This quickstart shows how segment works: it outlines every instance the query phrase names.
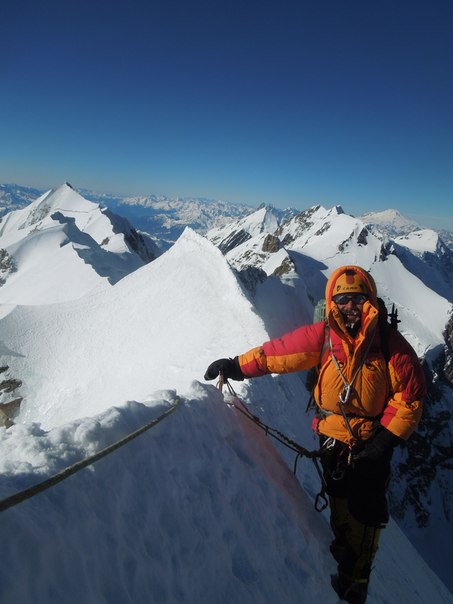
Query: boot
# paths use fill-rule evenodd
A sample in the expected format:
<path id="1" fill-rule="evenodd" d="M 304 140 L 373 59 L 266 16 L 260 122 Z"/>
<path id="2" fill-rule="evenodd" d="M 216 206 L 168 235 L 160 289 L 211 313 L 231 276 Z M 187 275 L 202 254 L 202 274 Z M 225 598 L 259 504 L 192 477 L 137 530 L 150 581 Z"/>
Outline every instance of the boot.
<path id="1" fill-rule="evenodd" d="M 353 582 L 343 575 L 338 574 L 331 576 L 331 585 L 341 599 L 351 604 L 365 604 L 367 597 L 368 587 L 368 583 L 364 582 Z"/>
<path id="2" fill-rule="evenodd" d="M 330 545 L 329 549 L 334 559 L 339 563 L 344 560 L 347 554 L 348 549 L 348 545 L 344 542 L 336 539 L 334 539 Z"/>

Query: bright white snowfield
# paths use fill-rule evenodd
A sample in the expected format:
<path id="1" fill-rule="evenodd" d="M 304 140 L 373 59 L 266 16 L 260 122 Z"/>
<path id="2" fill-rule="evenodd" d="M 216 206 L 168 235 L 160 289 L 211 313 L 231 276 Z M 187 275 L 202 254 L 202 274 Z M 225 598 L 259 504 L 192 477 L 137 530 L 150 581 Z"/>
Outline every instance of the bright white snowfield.
<path id="1" fill-rule="evenodd" d="M 179 408 L 157 426 L 113 454 L 45 492 L 1 514 L 0 603 L 5 604 L 285 604 L 338 603 L 328 576 L 336 570 L 328 549 L 331 538 L 327 515 L 315 512 L 312 502 L 321 485 L 310 460 L 298 462 L 297 478 L 292 474 L 293 455 L 228 404 L 232 399 L 202 379 L 208 364 L 217 358 L 236 355 L 268 339 L 269 335 L 222 253 L 207 240 L 188 230 L 168 252 L 111 286 L 104 283 L 69 302 L 14 307 L 0 322 L 1 362 L 12 376 L 27 376 L 21 390 L 25 398 L 15 426 L 0 429 L 0 499 L 32 485 L 112 443 L 156 417 L 179 397 Z M 393 521 L 384 532 L 370 586 L 369 604 L 452 604 L 453 597 L 415 551 Z M 310 430 L 311 416 L 304 414 L 308 395 L 299 374 L 232 383 L 253 413 L 311 450 L 318 446 Z M 428 346 L 436 344 L 437 325 L 427 326 Z M 269 305 L 278 292 L 267 288 Z M 308 316 L 308 308 L 300 308 L 301 315 Z"/>
<path id="2" fill-rule="evenodd" d="M 1 317 L 6 314 L 11 306 L 18 304 L 38 305 L 71 300 L 82 297 L 87 293 L 101 286 L 107 287 L 144 264 L 143 259 L 128 245 L 125 235 L 130 234 L 119 231 L 124 219 L 110 216 L 96 204 L 85 199 L 68 185 L 64 184 L 54 191 L 49 191 L 25 208 L 11 212 L 2 219 L 0 226 L 0 247 L 12 257 L 13 270 L 6 270 L 0 265 L 0 275 L 5 281 L 0 290 Z"/>

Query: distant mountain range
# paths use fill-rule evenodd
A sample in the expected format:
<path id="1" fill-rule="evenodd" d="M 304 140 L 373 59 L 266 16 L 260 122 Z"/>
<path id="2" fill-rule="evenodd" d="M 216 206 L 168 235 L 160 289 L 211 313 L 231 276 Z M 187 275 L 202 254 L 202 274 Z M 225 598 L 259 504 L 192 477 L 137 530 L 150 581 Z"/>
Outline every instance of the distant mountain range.
<path id="1" fill-rule="evenodd" d="M 212 228 L 221 226 L 233 220 L 242 218 L 256 211 L 256 208 L 243 204 L 236 204 L 214 199 L 179 197 L 173 198 L 161 195 L 137 196 L 123 196 L 97 192 L 85 189 L 77 189 L 85 198 L 127 218 L 135 229 L 151 234 L 162 250 L 168 249 L 180 235 L 186 226 L 203 235 Z M 380 232 L 391 238 L 405 235 L 424 228 L 415 221 L 402 215 L 396 210 L 391 209 L 382 212 L 368 213 L 358 218 L 367 224 L 378 228 Z M 23 208 L 46 191 L 14 184 L 0 184 L 0 216 L 14 209 Z M 273 212 L 279 223 L 298 214 L 300 210 L 290 208 L 283 210 L 273 208 Z M 445 244 L 453 250 L 453 233 L 443 230 L 436 230 Z"/>
<path id="2" fill-rule="evenodd" d="M 371 226 L 377 227 L 382 232 L 386 234 L 390 238 L 405 236 L 417 230 L 433 230 L 438 233 L 442 240 L 449 248 L 453 250 L 453 232 L 442 229 L 427 229 L 414 220 L 403 215 L 395 209 L 390 209 L 379 212 L 370 212 L 359 217 L 362 221 Z"/>
<path id="3" fill-rule="evenodd" d="M 204 234 L 211 228 L 225 224 L 231 220 L 245 216 L 256 209 L 242 204 L 235 204 L 218 200 L 212 200 L 200 198 L 172 198 L 160 195 L 138 196 L 118 196 L 100 193 L 80 188 L 80 193 L 84 198 L 109 209 L 128 219 L 137 230 L 149 233 L 158 242 L 162 250 L 168 249 L 188 226 L 199 233 Z M 28 187 L 11 184 L 2 184 L 0 188 L 0 216 L 14 209 L 19 209 L 25 207 L 45 191 Z M 286 211 L 276 210 L 281 219 L 296 214 L 297 210 L 290 209 Z"/>

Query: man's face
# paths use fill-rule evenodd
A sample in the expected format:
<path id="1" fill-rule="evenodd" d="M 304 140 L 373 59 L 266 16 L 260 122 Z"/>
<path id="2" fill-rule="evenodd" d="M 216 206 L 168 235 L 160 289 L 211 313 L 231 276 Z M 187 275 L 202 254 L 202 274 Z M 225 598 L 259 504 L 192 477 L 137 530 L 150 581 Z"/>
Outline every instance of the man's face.
<path id="1" fill-rule="evenodd" d="M 350 294 L 340 294 L 333 296 L 333 300 L 337 305 L 342 315 L 345 325 L 350 328 L 357 326 L 360 323 L 363 309 L 363 305 L 367 298 L 366 294 L 356 293 L 352 293 Z"/>

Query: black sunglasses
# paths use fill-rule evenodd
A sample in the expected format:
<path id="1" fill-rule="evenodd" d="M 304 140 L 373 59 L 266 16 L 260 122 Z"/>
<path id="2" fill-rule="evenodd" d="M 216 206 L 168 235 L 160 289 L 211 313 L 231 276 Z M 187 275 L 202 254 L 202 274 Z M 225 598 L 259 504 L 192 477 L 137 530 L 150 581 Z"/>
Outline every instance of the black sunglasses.
<path id="1" fill-rule="evenodd" d="M 333 301 L 337 304 L 343 305 L 348 304 L 350 300 L 356 305 L 364 303 L 368 298 L 367 294 L 356 293 L 351 294 L 340 294 L 333 296 Z"/>

